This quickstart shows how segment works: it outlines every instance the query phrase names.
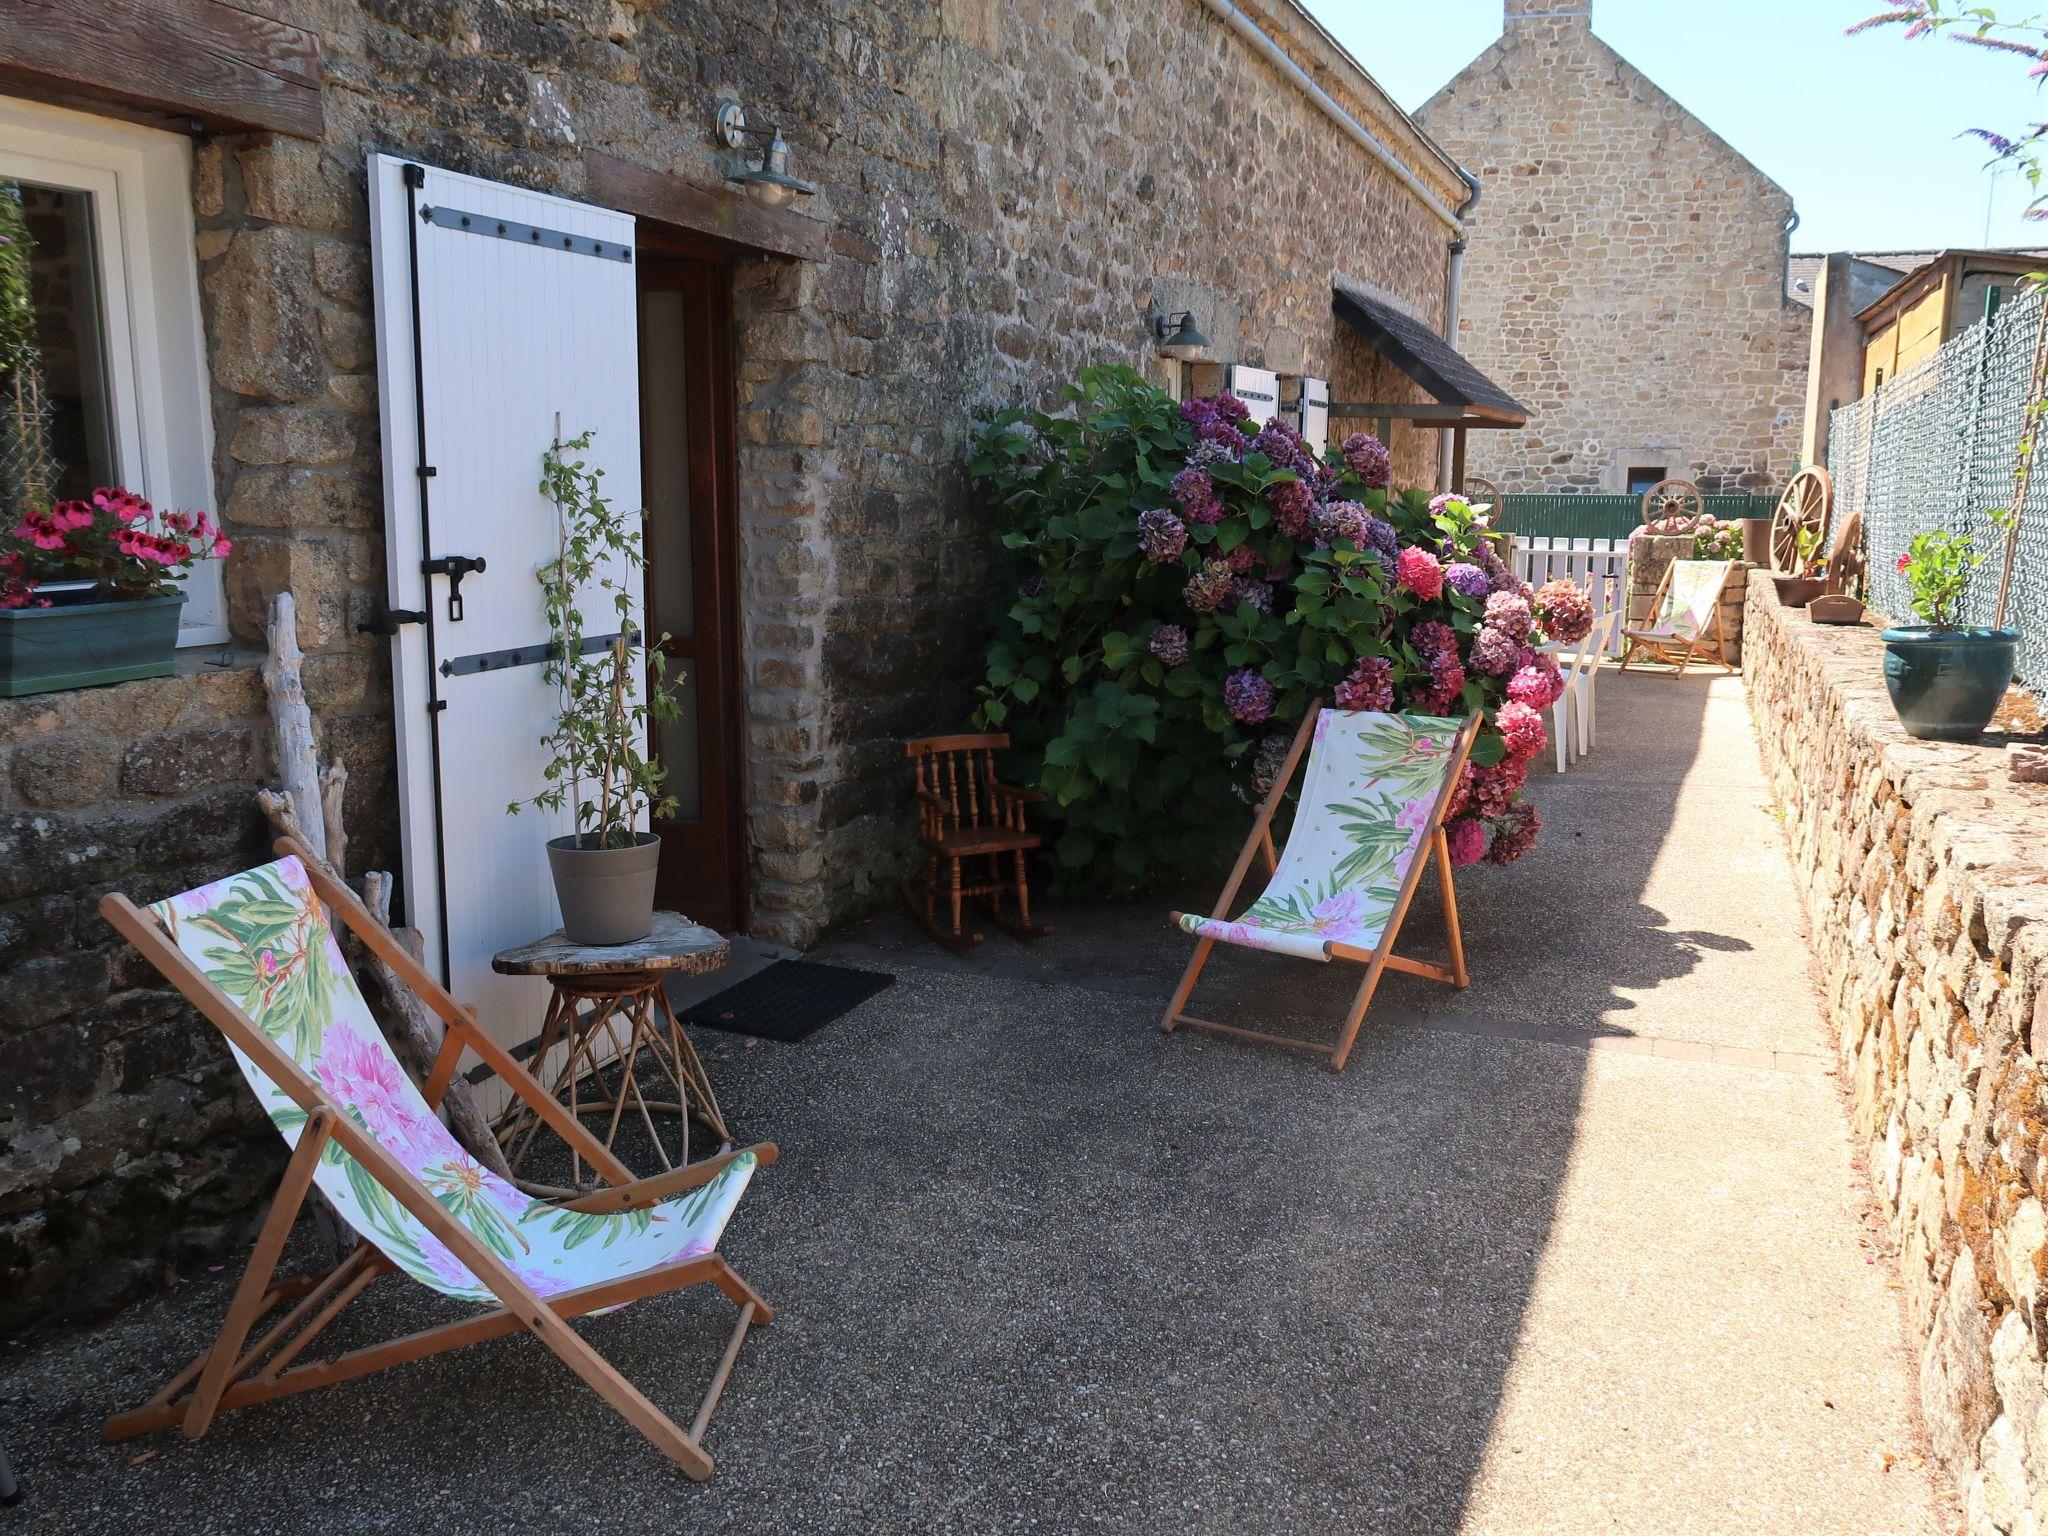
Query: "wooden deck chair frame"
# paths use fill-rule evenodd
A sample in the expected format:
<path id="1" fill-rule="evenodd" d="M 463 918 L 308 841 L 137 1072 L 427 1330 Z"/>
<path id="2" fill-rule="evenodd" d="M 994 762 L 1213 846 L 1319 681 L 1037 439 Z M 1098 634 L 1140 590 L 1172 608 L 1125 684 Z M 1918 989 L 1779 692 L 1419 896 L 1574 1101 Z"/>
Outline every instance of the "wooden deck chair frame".
<path id="1" fill-rule="evenodd" d="M 1217 939 L 1202 935 L 1166 1009 L 1160 1028 L 1171 1034 L 1180 1024 L 1239 1039 L 1283 1046 L 1327 1056 L 1332 1073 L 1342 1072 L 1380 979 L 1389 968 L 1465 988 L 1468 983 L 1444 818 L 1483 718 L 1477 711 L 1468 717 L 1456 737 L 1450 767 L 1425 831 L 1423 852 L 1411 862 L 1377 946 L 1369 949 L 1334 941 L 1325 945 L 1328 958 L 1366 964 L 1366 972 L 1334 1043 L 1326 1044 L 1220 1023 L 1183 1012 Z M 1270 824 L 1313 736 L 1315 723 L 1323 707 L 1320 700 L 1312 704 L 1258 813 L 1211 917 L 1226 921 L 1255 854 L 1263 851 L 1270 877 L 1279 867 Z M 1395 954 L 1393 947 L 1426 866 L 1434 858 L 1448 933 L 1449 963 L 1440 965 Z"/>
<path id="2" fill-rule="evenodd" d="M 1633 660 L 1646 659 L 1675 667 L 1682 676 L 1691 660 L 1698 659 L 1712 661 L 1734 673 L 1735 665 L 1726 659 L 1722 633 L 1720 599 L 1733 566 L 1733 562 L 1721 562 L 1724 567 L 1709 620 L 1692 636 L 1663 636 L 1624 626 L 1621 631 L 1625 643 L 1619 669 L 1626 671 Z M 1668 564 L 1647 609 L 1652 623 L 1660 610 L 1677 562 Z M 1638 652 L 1648 652 L 1647 657 L 1639 657 Z M 1713 636 L 1711 644 L 1706 640 L 1709 633 Z"/>
<path id="3" fill-rule="evenodd" d="M 544 1301 L 351 1117 L 338 1111 L 321 1087 L 187 957 L 148 913 L 117 892 L 99 904 L 108 921 L 309 1116 L 214 1343 L 142 1406 L 107 1419 L 102 1436 L 112 1442 L 178 1424 L 189 1439 L 204 1435 L 216 1413 L 323 1387 L 520 1330 L 532 1333 L 646 1438 L 694 1480 L 709 1477 L 714 1463 L 700 1443 L 750 1326 L 772 1320 L 772 1309 L 716 1252 L 557 1294 Z M 277 1280 L 274 1273 L 327 1141 L 336 1141 L 405 1209 L 453 1252 L 499 1302 L 495 1310 L 296 1366 L 293 1362 L 374 1280 L 397 1269 L 367 1241 L 324 1275 Z M 706 1183 L 734 1158 L 751 1150 L 763 1165 L 776 1161 L 777 1148 L 767 1142 L 639 1180 L 500 1046 L 323 865 L 291 838 L 275 843 L 277 855 L 298 855 L 318 898 L 447 1024 L 445 1040 L 422 1092 L 429 1106 L 438 1105 L 467 1046 L 614 1187 L 563 1203 L 568 1210 L 609 1213 L 641 1208 Z M 683 1431 L 567 1324 L 574 1317 L 708 1281 L 739 1307 L 739 1315 L 689 1432 Z M 289 1302 L 282 1315 L 248 1345 L 257 1324 Z"/>

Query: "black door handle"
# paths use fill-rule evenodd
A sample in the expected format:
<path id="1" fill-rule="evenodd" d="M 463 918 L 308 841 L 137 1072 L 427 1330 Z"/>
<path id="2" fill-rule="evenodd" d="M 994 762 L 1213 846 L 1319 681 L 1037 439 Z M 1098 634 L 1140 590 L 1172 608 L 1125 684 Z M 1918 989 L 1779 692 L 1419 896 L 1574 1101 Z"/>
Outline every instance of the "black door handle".
<path id="1" fill-rule="evenodd" d="M 422 560 L 421 567 L 423 573 L 430 575 L 444 575 L 449 578 L 448 615 L 450 622 L 461 622 L 464 616 L 460 588 L 463 577 L 473 572 L 484 572 L 487 563 L 484 557 L 447 556 Z"/>

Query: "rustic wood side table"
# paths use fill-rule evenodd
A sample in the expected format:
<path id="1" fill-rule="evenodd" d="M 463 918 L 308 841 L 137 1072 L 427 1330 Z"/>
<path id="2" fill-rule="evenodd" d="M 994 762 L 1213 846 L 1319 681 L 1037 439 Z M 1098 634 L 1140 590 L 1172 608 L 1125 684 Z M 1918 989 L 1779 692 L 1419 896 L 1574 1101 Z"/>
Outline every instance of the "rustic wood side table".
<path id="1" fill-rule="evenodd" d="M 688 1162 L 690 1119 L 696 1118 L 725 1145 L 732 1142 L 704 1067 L 668 1002 L 664 984 L 670 974 L 697 974 L 723 967 L 730 955 L 726 939 L 674 912 L 657 912 L 648 937 L 626 945 L 594 946 L 573 943 L 559 930 L 535 942 L 498 952 L 492 966 L 500 974 L 545 976 L 552 989 L 531 1067 L 545 1088 L 579 1117 L 609 1113 L 601 1138 L 609 1150 L 629 1103 L 639 1114 L 665 1170 Z M 494 1126 L 516 1179 L 543 1122 L 517 1100 Z M 674 1091 L 674 1098 L 646 1098 L 634 1069 L 644 1055 Z M 680 1144 L 673 1160 L 653 1117 L 656 1111 L 675 1116 Z M 518 1180 L 530 1193 L 554 1195 L 582 1193 Z M 605 1088 L 603 1073 L 616 1063 L 621 1072 L 616 1090 Z M 583 1183 L 582 1161 L 572 1153 L 572 1180 Z M 560 1065 L 547 1065 L 560 1046 Z"/>

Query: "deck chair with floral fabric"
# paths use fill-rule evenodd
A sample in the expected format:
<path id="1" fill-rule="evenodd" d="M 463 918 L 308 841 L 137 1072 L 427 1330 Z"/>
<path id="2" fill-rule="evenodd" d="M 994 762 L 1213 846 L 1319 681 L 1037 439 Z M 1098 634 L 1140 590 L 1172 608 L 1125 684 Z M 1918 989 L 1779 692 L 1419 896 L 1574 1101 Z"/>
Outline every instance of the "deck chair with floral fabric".
<path id="1" fill-rule="evenodd" d="M 1326 1054 L 1333 1072 L 1343 1069 L 1382 973 L 1389 967 L 1464 987 L 1467 981 L 1443 820 L 1480 725 L 1479 714 L 1460 719 L 1322 708 L 1318 702 L 1305 717 L 1211 916 L 1173 913 L 1176 924 L 1197 938 L 1197 946 L 1161 1022 L 1168 1033 L 1180 1025 Z M 1366 973 L 1334 1044 L 1305 1041 L 1197 1018 L 1182 1011 L 1216 942 L 1322 962 L 1341 960 L 1365 964 Z M 1452 958 L 1446 966 L 1393 954 L 1396 936 L 1430 857 L 1436 860 Z M 1304 751 L 1314 744 L 1286 848 L 1275 855 L 1270 825 Z M 1265 892 L 1234 920 L 1228 916 L 1255 853 L 1262 851 L 1272 873 Z"/>
<path id="2" fill-rule="evenodd" d="M 1674 666 L 1680 674 L 1693 659 L 1715 661 L 1734 670 L 1723 654 L 1723 637 L 1719 614 L 1721 593 L 1733 568 L 1733 561 L 1673 560 L 1652 598 L 1649 624 L 1621 629 L 1625 644 L 1620 666 L 1625 671 L 1632 661 L 1645 658 Z"/>
<path id="3" fill-rule="evenodd" d="M 142 1407 L 107 1420 L 103 1435 L 113 1441 L 176 1424 L 191 1438 L 205 1433 L 215 1413 L 332 1384 L 491 1337 L 530 1331 L 693 1479 L 708 1477 L 714 1464 L 700 1442 L 750 1324 L 770 1321 L 772 1311 L 715 1251 L 726 1223 L 757 1167 L 777 1157 L 767 1143 L 639 1181 L 476 1024 L 348 890 L 287 839 L 277 861 L 140 909 L 119 893 L 104 898 L 101 913 L 221 1031 L 251 1088 L 294 1152 L 216 1341 Z M 686 1434 L 610 1365 L 566 1321 L 701 1281 L 715 1284 L 741 1311 L 691 1429 Z M 467 1046 L 614 1187 L 556 1205 L 534 1200 L 473 1160 L 433 1112 Z M 422 1093 L 409 1081 L 364 1002 L 336 944 L 335 916 L 445 1020 L 448 1033 Z M 293 1363 L 370 1283 L 394 1271 L 455 1300 L 486 1303 L 490 1309 L 397 1340 Z M 311 1185 L 367 1240 L 325 1274 L 277 1281 L 273 1270 Z M 250 1344 L 251 1332 L 281 1307 L 282 1313 Z"/>

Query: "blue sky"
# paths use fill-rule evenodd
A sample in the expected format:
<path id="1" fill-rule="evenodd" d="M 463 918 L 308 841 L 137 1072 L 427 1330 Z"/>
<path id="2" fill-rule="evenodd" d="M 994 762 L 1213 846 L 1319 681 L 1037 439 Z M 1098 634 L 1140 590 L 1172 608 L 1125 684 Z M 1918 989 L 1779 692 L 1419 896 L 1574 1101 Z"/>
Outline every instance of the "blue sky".
<path id="1" fill-rule="evenodd" d="M 2048 244 L 2048 225 L 2020 219 L 2027 198 L 2016 175 L 1992 181 L 1982 144 L 1956 135 L 1977 126 L 2008 132 L 2048 106 L 2020 62 L 1941 38 L 1908 44 L 1896 30 L 1845 38 L 1844 28 L 1883 7 L 1879 0 L 1593 0 L 1595 32 L 1793 194 L 1802 221 L 1792 243 L 1797 250 L 1915 249 L 1983 245 L 1991 207 L 1990 245 Z M 1501 0 L 1306 0 L 1320 20 L 1405 108 L 1415 108 L 1500 34 Z M 2031 6 L 2013 0 L 1998 8 L 2017 15 Z"/>

